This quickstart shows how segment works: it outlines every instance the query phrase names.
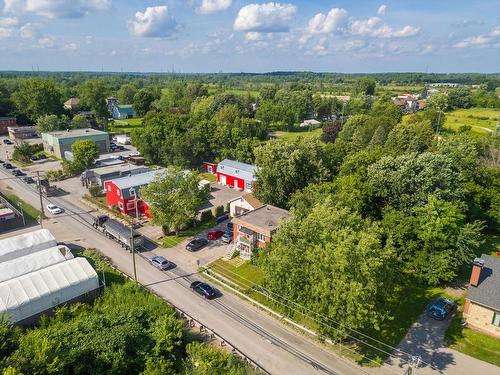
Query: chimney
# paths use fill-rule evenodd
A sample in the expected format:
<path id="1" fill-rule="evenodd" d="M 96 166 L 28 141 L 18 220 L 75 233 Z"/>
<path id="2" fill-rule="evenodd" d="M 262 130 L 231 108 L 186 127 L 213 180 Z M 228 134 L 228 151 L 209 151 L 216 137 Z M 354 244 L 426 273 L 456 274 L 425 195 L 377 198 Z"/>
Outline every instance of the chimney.
<path id="1" fill-rule="evenodd" d="M 484 265 L 484 259 L 479 258 L 475 258 L 473 262 L 473 266 L 471 274 L 470 283 L 471 286 L 473 286 L 477 287 L 479 283 L 482 268 Z"/>

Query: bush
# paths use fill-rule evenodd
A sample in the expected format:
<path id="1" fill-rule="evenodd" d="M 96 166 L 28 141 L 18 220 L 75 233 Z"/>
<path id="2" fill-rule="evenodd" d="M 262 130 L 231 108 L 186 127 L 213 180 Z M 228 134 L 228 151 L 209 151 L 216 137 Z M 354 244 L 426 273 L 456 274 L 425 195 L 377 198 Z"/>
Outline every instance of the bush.
<path id="1" fill-rule="evenodd" d="M 58 181 L 62 180 L 67 177 L 64 171 L 62 170 L 50 170 L 46 172 L 46 176 L 49 181 Z"/>
<path id="2" fill-rule="evenodd" d="M 224 214 L 224 206 L 220 205 L 222 206 L 217 206 L 215 209 L 215 211 L 214 216 L 216 217 L 220 216 Z"/>
<path id="3" fill-rule="evenodd" d="M 97 197 L 101 195 L 102 194 L 102 190 L 101 186 L 97 185 L 98 184 L 94 184 L 90 186 L 88 190 L 89 190 L 90 195 L 93 197 Z"/>
<path id="4" fill-rule="evenodd" d="M 208 210 L 201 212 L 200 220 L 202 223 L 205 222 L 212 220 L 214 217 L 211 210 Z"/>

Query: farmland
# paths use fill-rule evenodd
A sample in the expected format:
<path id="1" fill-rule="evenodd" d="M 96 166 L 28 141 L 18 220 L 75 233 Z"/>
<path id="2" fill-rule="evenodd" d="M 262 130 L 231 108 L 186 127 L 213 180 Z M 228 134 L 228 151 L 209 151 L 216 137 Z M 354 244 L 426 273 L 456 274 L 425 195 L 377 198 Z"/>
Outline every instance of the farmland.
<path id="1" fill-rule="evenodd" d="M 471 131 L 481 134 L 487 134 L 493 132 L 498 122 L 497 116 L 500 116 L 500 111 L 494 109 L 473 108 L 469 109 L 459 109 L 446 114 L 446 121 L 443 127 L 457 131 L 463 126 L 471 126 Z"/>

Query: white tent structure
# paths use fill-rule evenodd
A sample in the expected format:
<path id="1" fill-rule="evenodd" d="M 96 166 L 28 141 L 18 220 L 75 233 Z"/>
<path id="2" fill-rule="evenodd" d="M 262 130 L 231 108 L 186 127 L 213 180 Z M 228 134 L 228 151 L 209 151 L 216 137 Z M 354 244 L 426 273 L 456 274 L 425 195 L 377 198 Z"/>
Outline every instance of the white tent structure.
<path id="1" fill-rule="evenodd" d="M 24 275 L 65 261 L 74 258 L 69 248 L 65 246 L 56 246 L 27 255 L 18 257 L 17 258 L 0 263 L 0 283 Z"/>
<path id="2" fill-rule="evenodd" d="M 42 313 L 50 311 L 60 304 L 74 300 L 83 296 L 87 293 L 97 290 L 99 286 L 98 276 L 87 260 L 83 258 L 75 258 L 0 283 L 0 315 L 6 315 L 10 321 L 23 324 L 38 317 Z"/>
<path id="3" fill-rule="evenodd" d="M 7 238 L 0 241 L 0 263 L 8 261 L 16 258 L 34 253 L 38 251 L 57 246 L 57 242 L 49 230 L 45 229 L 41 229 L 20 235 Z"/>

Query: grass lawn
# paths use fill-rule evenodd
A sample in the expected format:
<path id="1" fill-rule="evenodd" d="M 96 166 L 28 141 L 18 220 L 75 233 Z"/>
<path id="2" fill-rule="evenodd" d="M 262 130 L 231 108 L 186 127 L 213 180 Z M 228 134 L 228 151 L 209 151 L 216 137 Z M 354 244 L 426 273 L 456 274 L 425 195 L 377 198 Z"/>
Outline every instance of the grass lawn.
<path id="1" fill-rule="evenodd" d="M 298 132 L 283 132 L 279 131 L 277 135 L 279 139 L 283 139 L 287 141 L 293 141 L 300 137 L 309 138 L 318 138 L 320 137 L 322 133 L 322 128 L 318 128 L 310 131 Z"/>
<path id="2" fill-rule="evenodd" d="M 445 340 L 450 347 L 465 354 L 469 355 L 480 360 L 491 363 L 497 366 L 500 366 L 500 339 L 475 331 L 462 325 L 462 317 L 463 299 L 461 299 L 459 307 L 459 311 L 453 319 L 445 335 Z"/>
<path id="3" fill-rule="evenodd" d="M 460 109 L 447 113 L 446 114 L 446 119 L 444 127 L 454 130 L 458 130 L 462 125 L 467 125 L 472 127 L 472 131 L 481 134 L 488 134 L 495 130 L 497 122 L 496 116 L 500 116 L 500 110 L 490 109 L 472 108 L 470 109 Z"/>
<path id="4" fill-rule="evenodd" d="M 111 133 L 122 134 L 127 134 L 131 133 L 132 130 L 142 125 L 143 118 L 132 118 L 132 119 L 120 120 L 114 120 L 110 122 L 106 129 L 107 131 Z"/>
<path id="5" fill-rule="evenodd" d="M 210 181 L 212 183 L 216 182 L 217 178 L 217 176 L 211 173 L 205 172 L 201 173 L 200 174 L 201 179 L 204 179 Z"/>
<path id="6" fill-rule="evenodd" d="M 33 224 L 37 222 L 37 218 L 41 215 L 40 211 L 27 203 L 15 195 L 10 193 L 2 192 L 2 194 L 8 202 L 14 206 L 19 209 L 21 203 L 23 212 L 25 216 L 25 220 L 27 225 Z"/>
<path id="7" fill-rule="evenodd" d="M 161 246 L 164 248 L 169 248 L 173 247 L 187 239 L 195 236 L 201 232 L 212 227 L 216 225 L 215 219 L 208 221 L 200 224 L 195 227 L 192 227 L 186 230 L 182 231 L 177 235 L 167 235 L 161 239 Z"/>

